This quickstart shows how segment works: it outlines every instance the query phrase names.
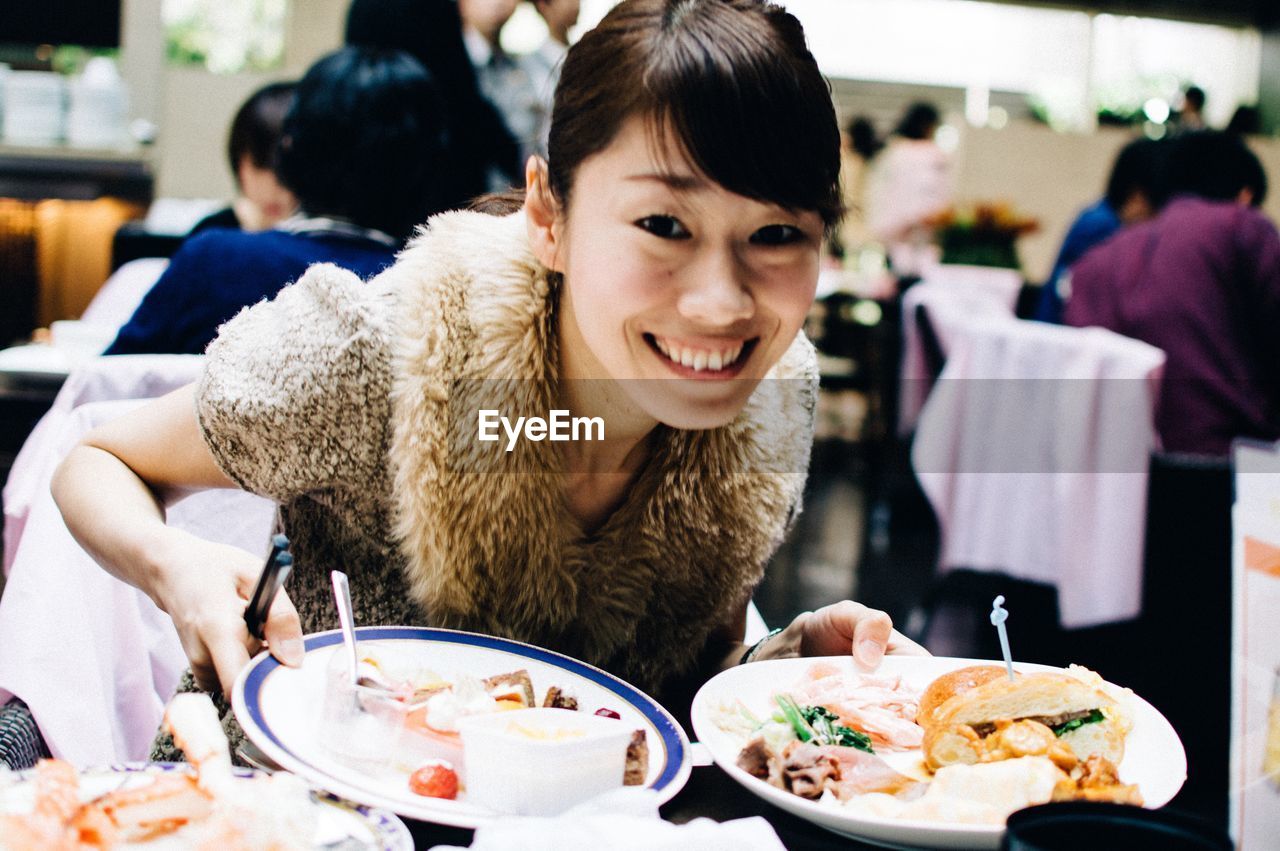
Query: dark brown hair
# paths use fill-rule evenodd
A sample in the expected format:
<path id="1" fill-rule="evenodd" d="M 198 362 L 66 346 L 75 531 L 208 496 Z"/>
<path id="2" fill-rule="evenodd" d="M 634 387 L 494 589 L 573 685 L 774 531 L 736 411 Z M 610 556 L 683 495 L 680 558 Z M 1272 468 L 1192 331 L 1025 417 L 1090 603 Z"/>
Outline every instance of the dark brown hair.
<path id="1" fill-rule="evenodd" d="M 276 82 L 262 87 L 249 97 L 238 110 L 233 119 L 227 140 L 227 156 L 232 173 L 238 183 L 239 166 L 242 158 L 247 155 L 254 166 L 264 169 L 275 169 L 277 150 L 285 117 L 291 105 L 296 85 L 292 82 Z"/>
<path id="2" fill-rule="evenodd" d="M 818 211 L 828 227 L 840 218 L 839 133 L 828 85 L 809 50 L 799 21 L 780 7 L 764 0 L 627 0 L 612 9 L 601 22 L 568 51 L 556 91 L 548 147 L 549 184 L 562 204 L 569 204 L 575 171 L 584 160 L 607 147 L 628 117 L 644 115 L 656 140 L 670 129 L 693 165 L 730 192 L 793 209 Z"/>

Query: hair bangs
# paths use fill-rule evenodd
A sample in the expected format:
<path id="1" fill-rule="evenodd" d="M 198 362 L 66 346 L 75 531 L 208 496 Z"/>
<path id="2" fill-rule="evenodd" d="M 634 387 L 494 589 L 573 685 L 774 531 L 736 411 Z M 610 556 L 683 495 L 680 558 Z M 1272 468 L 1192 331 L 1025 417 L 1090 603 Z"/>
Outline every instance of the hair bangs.
<path id="1" fill-rule="evenodd" d="M 839 190 L 839 131 L 827 84 L 810 58 L 809 68 L 778 62 L 773 45 L 758 28 L 735 26 L 737 19 L 702 13 L 706 7 L 679 4 L 668 18 L 669 29 L 661 35 L 655 59 L 644 71 L 640 109 L 648 113 L 661 163 L 674 152 L 665 150 L 667 138 L 674 138 L 690 161 L 701 173 L 733 193 L 789 209 L 817 211 L 828 227 L 838 221 L 842 212 Z M 760 14 L 787 19 L 775 22 L 797 53 L 809 56 L 799 22 L 778 7 L 752 3 Z"/>

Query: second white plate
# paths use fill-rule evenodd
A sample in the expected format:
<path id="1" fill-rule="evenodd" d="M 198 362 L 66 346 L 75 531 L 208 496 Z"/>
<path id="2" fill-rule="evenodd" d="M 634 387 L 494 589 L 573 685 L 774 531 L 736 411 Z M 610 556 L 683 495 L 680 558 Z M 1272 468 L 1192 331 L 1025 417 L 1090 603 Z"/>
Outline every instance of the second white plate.
<path id="1" fill-rule="evenodd" d="M 895 847 L 921 847 L 955 849 L 998 849 L 1004 833 L 1004 826 L 916 821 L 875 817 L 798 797 L 756 778 L 737 766 L 736 761 L 743 742 L 719 728 L 714 720 L 717 707 L 739 700 L 761 717 L 772 713 L 771 695 L 799 681 L 818 659 L 800 658 L 758 662 L 729 669 L 710 680 L 693 699 L 692 724 L 698 740 L 706 745 L 718 765 L 747 789 L 776 806 L 837 833 L 873 843 Z M 1125 757 L 1119 768 L 1122 781 L 1137 784 L 1147 807 L 1156 808 L 1168 802 L 1180 789 L 1186 777 L 1185 751 L 1173 727 L 1151 704 L 1135 696 L 1133 700 L 1134 726 L 1126 739 Z M 988 660 L 914 656 L 887 656 L 876 675 L 902 677 L 905 683 L 922 691 L 937 676 L 968 665 L 993 664 Z M 918 751 L 887 755 L 886 761 L 903 770 L 921 763 Z M 822 659 L 852 673 L 854 664 L 849 656 Z M 1016 663 L 1018 671 L 1059 670 L 1048 666 Z"/>

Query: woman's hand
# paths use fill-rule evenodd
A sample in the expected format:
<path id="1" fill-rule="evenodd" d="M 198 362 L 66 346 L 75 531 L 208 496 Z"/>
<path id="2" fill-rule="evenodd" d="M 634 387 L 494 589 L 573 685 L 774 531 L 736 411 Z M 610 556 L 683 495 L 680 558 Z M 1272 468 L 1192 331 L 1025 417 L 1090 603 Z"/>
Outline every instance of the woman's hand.
<path id="1" fill-rule="evenodd" d="M 801 630 L 800 651 L 801 656 L 827 656 L 852 654 L 856 664 L 866 670 L 876 669 L 885 653 L 897 655 L 929 655 L 927 650 L 892 628 L 892 622 L 888 614 L 851 601 L 842 601 L 799 616 L 796 621 Z"/>
<path id="2" fill-rule="evenodd" d="M 197 684 L 210 693 L 220 688 L 228 699 L 236 677 L 263 645 L 249 633 L 243 617 L 262 568 L 263 560 L 235 547 L 211 543 L 185 535 L 165 558 L 169 566 L 156 590 L 155 601 L 173 620 Z M 266 644 L 281 663 L 295 667 L 301 664 L 304 652 L 300 622 L 297 611 L 282 588 L 274 600 L 265 625 Z"/>

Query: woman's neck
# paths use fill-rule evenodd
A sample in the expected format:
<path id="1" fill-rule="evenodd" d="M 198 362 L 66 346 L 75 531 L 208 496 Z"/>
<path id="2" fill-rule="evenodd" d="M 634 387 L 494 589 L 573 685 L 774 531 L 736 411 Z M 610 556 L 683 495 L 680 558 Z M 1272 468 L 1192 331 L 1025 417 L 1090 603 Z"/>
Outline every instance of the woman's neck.
<path id="1" fill-rule="evenodd" d="M 558 347 L 559 401 L 576 417 L 599 418 L 604 424 L 603 439 L 574 441 L 565 444 L 566 471 L 593 474 L 626 473 L 639 468 L 647 455 L 647 439 L 658 425 L 658 421 L 642 410 L 625 392 L 619 382 L 611 377 L 591 352 L 581 334 L 570 298 L 562 292 L 556 316 Z"/>
<path id="2" fill-rule="evenodd" d="M 565 496 L 568 509 L 587 533 L 595 531 L 622 505 L 631 486 L 648 459 L 651 449 L 650 438 L 659 424 L 628 397 L 617 380 L 609 377 L 582 338 L 570 301 L 562 292 L 556 316 L 559 360 L 559 401 L 576 417 L 599 418 L 604 424 L 603 439 L 574 441 L 560 444 L 563 461 Z"/>

